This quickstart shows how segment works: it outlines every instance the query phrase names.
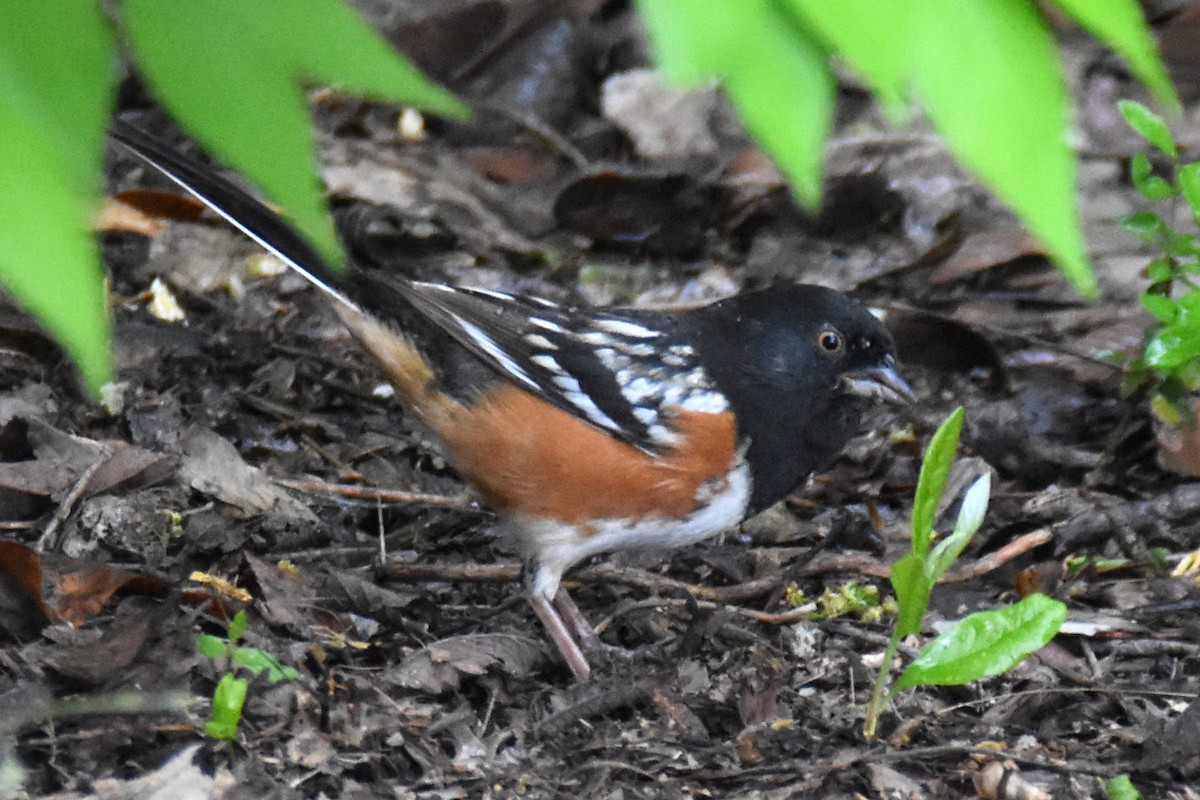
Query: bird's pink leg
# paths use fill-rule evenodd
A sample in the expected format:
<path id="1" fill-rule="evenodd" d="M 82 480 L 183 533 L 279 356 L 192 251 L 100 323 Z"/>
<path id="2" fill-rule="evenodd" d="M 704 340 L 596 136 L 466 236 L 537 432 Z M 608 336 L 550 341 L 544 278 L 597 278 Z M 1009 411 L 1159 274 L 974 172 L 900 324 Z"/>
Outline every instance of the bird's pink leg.
<path id="1" fill-rule="evenodd" d="M 559 605 L 559 599 L 567 594 L 561 588 L 556 596 L 554 604 L 535 592 L 529 594 L 531 605 L 578 681 L 584 682 L 589 681 L 591 670 L 586 657 L 554 605 Z M 568 601 L 581 621 L 582 616 L 572 601 Z M 576 622 L 572 619 L 572 627 L 577 626 Z"/>

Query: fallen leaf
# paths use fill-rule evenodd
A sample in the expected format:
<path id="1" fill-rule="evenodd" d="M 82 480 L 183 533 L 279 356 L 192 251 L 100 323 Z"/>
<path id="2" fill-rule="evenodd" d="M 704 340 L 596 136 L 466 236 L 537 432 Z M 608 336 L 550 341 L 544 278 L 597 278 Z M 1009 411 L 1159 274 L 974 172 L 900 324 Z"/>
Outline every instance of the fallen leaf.
<path id="1" fill-rule="evenodd" d="M 109 204 L 132 210 L 146 217 L 179 221 L 196 221 L 202 217 L 207 208 L 203 203 L 189 195 L 166 191 L 143 189 L 131 189 L 114 194 Z M 155 235 L 161 230 L 162 225 L 156 224 Z M 98 228 L 103 231 L 109 228 Z"/>
<path id="2" fill-rule="evenodd" d="M 32 639 L 52 620 L 52 614 L 42 601 L 42 572 L 40 559 L 34 551 L 19 543 L 0 540 L 0 633 L 20 641 Z"/>
<path id="3" fill-rule="evenodd" d="M 1046 251 L 1037 240 L 1022 228 L 1013 226 L 984 231 L 967 237 L 957 251 L 931 273 L 928 280 L 931 284 L 942 285 L 958 281 L 972 275 L 1025 257 L 1036 256 L 1046 256 Z"/>
<path id="4" fill-rule="evenodd" d="M 712 130 L 713 116 L 721 99 L 714 84 L 695 90 L 685 90 L 668 83 L 658 71 L 642 68 L 610 75 L 601 86 L 601 109 L 603 117 L 623 132 L 630 140 L 641 157 L 650 160 L 714 154 L 719 146 Z"/>
<path id="5" fill-rule="evenodd" d="M 1200 477 L 1200 424 L 1200 402 L 1193 400 L 1188 404 L 1196 421 L 1186 420 L 1179 425 L 1171 425 L 1157 419 L 1155 421 L 1155 435 L 1158 446 L 1159 461 L 1163 468 L 1187 477 Z"/>
<path id="6" fill-rule="evenodd" d="M 179 469 L 183 481 L 198 491 L 211 496 L 249 515 L 261 514 L 272 510 L 287 516 L 308 522 L 317 521 L 311 510 L 273 483 L 267 475 L 244 461 L 232 444 L 214 432 L 194 427 L 186 435 L 183 442 L 185 458 Z"/>
<path id="7" fill-rule="evenodd" d="M 407 657 L 391 677 L 401 686 L 436 693 L 459 688 L 463 675 L 481 675 L 493 668 L 515 677 L 527 677 L 546 656 L 539 642 L 531 638 L 505 634 L 481 634 L 452 637 L 435 642 Z"/>
<path id="8" fill-rule="evenodd" d="M 98 232 L 129 232 L 138 234 L 147 238 L 155 238 L 161 233 L 163 225 L 135 207 L 116 198 L 109 198 L 104 201 L 93 223 L 94 229 Z"/>
<path id="9" fill-rule="evenodd" d="M 691 177 L 683 174 L 654 175 L 650 174 L 627 174 L 608 170 L 587 175 L 566 186 L 554 201 L 554 215 L 562 226 L 590 237 L 598 244 L 624 249 L 644 249 L 654 253 L 682 255 L 696 251 L 702 242 L 702 232 L 707 221 L 701 189 Z"/>
<path id="10" fill-rule="evenodd" d="M 61 619 L 78 627 L 103 610 L 118 591 L 153 596 L 164 596 L 169 588 L 167 583 L 155 577 L 101 564 L 95 564 L 49 577 L 58 602 L 52 602 Z"/>

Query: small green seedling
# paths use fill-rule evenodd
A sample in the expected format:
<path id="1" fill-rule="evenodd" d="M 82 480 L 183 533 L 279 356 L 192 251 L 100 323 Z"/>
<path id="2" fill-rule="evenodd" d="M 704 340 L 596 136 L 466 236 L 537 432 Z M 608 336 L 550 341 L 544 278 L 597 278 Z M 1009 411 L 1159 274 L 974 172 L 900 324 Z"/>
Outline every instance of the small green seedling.
<path id="1" fill-rule="evenodd" d="M 890 579 L 897 598 L 898 614 L 868 706 L 864 730 L 867 739 L 874 739 L 881 710 L 900 690 L 919 685 L 960 685 L 1009 670 L 1052 639 L 1067 616 L 1065 604 L 1036 593 L 1009 607 L 975 613 L 964 618 L 929 643 L 889 689 L 887 685 L 889 670 L 901 639 L 920 632 L 933 587 L 966 546 L 981 525 L 987 510 L 991 475 L 985 474 L 974 482 L 965 493 L 953 533 L 934 544 L 934 520 L 955 455 L 964 417 L 961 406 L 942 423 L 931 441 L 923 461 L 912 512 L 912 551 L 893 565 Z"/>
<path id="2" fill-rule="evenodd" d="M 284 665 L 274 656 L 257 648 L 242 646 L 237 644 L 245 635 L 247 620 L 245 610 L 240 610 L 235 614 L 225 638 L 204 634 L 197 636 L 197 648 L 200 653 L 224 666 L 233 665 L 222 677 L 214 691 L 210 718 L 205 725 L 205 733 L 212 738 L 230 740 L 236 739 L 249 684 L 248 679 L 238 676 L 233 668 L 241 668 L 256 676 L 266 671 L 268 681 L 273 684 L 283 680 L 296 680 L 301 676 L 294 668 Z"/>
<path id="3" fill-rule="evenodd" d="M 1141 354 L 1126 365 L 1125 395 L 1144 389 L 1149 391 L 1151 411 L 1170 427 L 1193 426 L 1195 418 L 1185 404 L 1189 395 L 1200 389 L 1200 272 L 1200 236 L 1195 228 L 1189 232 L 1178 231 L 1166 218 L 1145 209 L 1121 219 L 1121 226 L 1151 245 L 1160 253 L 1144 269 L 1150 285 L 1139 299 L 1154 318 Z M 1131 161 L 1131 178 L 1136 189 L 1150 201 L 1186 202 L 1194 222 L 1200 225 L 1200 163 L 1181 163 L 1175 142 L 1165 121 L 1141 104 L 1128 100 L 1119 102 L 1120 111 L 1129 125 L 1167 158 L 1170 164 L 1170 179 L 1155 174 L 1149 156 L 1139 152 Z"/>
<path id="4" fill-rule="evenodd" d="M 1103 789 L 1105 796 L 1108 800 L 1141 800 L 1142 795 L 1133 784 L 1128 775 L 1123 774 L 1104 782 Z"/>

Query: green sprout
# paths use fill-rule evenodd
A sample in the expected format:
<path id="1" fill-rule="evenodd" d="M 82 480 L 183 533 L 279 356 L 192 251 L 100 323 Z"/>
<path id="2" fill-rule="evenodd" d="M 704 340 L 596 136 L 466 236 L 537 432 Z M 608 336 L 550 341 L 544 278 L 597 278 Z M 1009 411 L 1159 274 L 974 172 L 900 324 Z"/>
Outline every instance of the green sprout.
<path id="1" fill-rule="evenodd" d="M 965 416 L 960 406 L 942 424 L 933 437 L 923 460 L 912 512 L 912 550 L 894 564 L 890 575 L 899 610 L 868 706 L 863 734 L 873 740 L 881 711 L 900 690 L 918 685 L 960 685 L 1010 670 L 1054 637 L 1066 616 L 1066 605 L 1038 593 L 1029 596 L 1012 606 L 975 613 L 963 618 L 929 643 L 901 675 L 888 687 L 889 672 L 901 639 L 920 632 L 933 587 L 961 553 L 984 521 L 990 490 L 990 474 L 979 477 L 965 492 L 953 533 L 935 543 L 934 526 L 937 508 L 943 495 Z"/>
<path id="2" fill-rule="evenodd" d="M 201 633 L 197 638 L 197 649 L 203 655 L 214 660 L 224 668 L 228 665 L 233 665 L 222 677 L 214 690 L 210 719 L 205 723 L 204 732 L 213 739 L 234 740 L 237 736 L 249 685 L 248 679 L 239 676 L 235 669 L 240 668 L 256 676 L 265 672 L 271 685 L 284 680 L 296 680 L 301 674 L 292 667 L 283 664 L 274 656 L 258 648 L 237 645 L 244 636 L 248 624 L 245 610 L 239 610 L 231 621 L 226 638 Z"/>

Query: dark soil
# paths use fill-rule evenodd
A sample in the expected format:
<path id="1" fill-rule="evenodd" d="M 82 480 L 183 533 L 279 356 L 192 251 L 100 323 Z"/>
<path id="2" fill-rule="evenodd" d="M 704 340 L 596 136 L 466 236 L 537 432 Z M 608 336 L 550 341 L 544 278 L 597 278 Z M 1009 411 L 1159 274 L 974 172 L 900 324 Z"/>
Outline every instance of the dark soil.
<path id="1" fill-rule="evenodd" d="M 1139 92 L 1098 47 L 1066 36 L 1065 57 L 1077 100 L 1086 232 L 1106 298 L 1083 304 L 1007 212 L 961 172 L 927 130 L 891 131 L 857 88 L 845 86 L 830 157 L 827 206 L 817 217 L 802 212 L 711 90 L 665 122 L 652 119 L 665 90 L 628 71 L 646 63 L 645 44 L 623 3 L 576 3 L 559 17 L 504 18 L 522 7 L 475 1 L 453 19 L 396 17 L 365 2 L 389 37 L 412 43 L 446 30 L 486 32 L 423 55 L 425 68 L 486 108 L 469 126 L 430 119 L 425 142 L 397 134 L 398 109 L 327 97 L 315 103 L 324 173 L 347 249 L 366 267 L 589 304 L 688 305 L 781 280 L 819 281 L 886 309 L 919 404 L 876 413 L 845 452 L 786 502 L 714 541 L 673 553 L 620 555 L 576 569 L 567 585 L 614 652 L 588 685 L 574 685 L 523 599 L 514 558 L 493 535 L 494 515 L 476 503 L 316 294 L 295 276 L 250 277 L 256 249 L 214 220 L 169 221 L 138 234 L 119 226 L 100 235 L 112 274 L 118 377 L 108 411 L 84 398 L 54 347 L 15 308 L 1 314 L 0 387 L 0 623 L 0 791 L 19 785 L 31 796 L 430 797 L 967 797 L 991 780 L 991 797 L 1017 797 L 1023 781 L 1056 797 L 1102 798 L 1101 781 L 1126 773 L 1147 797 L 1193 797 L 1200 770 L 1200 637 L 1195 576 L 1170 577 L 1171 567 L 1200 544 L 1200 485 L 1161 469 L 1145 400 L 1121 397 L 1122 374 L 1104 355 L 1136 349 L 1147 321 L 1137 301 L 1147 254 L 1115 221 L 1140 206 L 1125 167 L 1140 142 L 1121 125 L 1114 101 Z M 903 553 L 921 447 L 957 404 L 968 416 L 954 487 L 992 470 L 993 504 L 981 533 L 934 595 L 926 639 L 948 622 L 1040 590 L 1069 603 L 1069 624 L 1053 643 L 1009 673 L 971 685 L 905 691 L 883 718 L 881 741 L 863 739 L 864 708 L 893 616 L 862 603 L 831 611 L 863 585 L 889 597 L 888 565 Z M 196 652 L 198 633 L 225 634 L 231 613 L 247 608 L 246 642 L 300 671 L 296 681 L 253 680 L 236 742 L 204 737 L 211 696 L 226 667 Z M 131 84 L 123 115 L 154 134 L 188 147 Z M 111 190 L 168 186 L 121 152 L 112 154 Z M 183 322 L 156 317 L 145 293 L 160 276 L 185 312 Z M 614 108 L 601 99 L 618 74 L 635 99 Z"/>

